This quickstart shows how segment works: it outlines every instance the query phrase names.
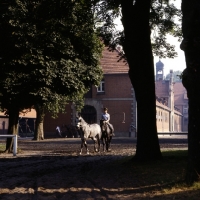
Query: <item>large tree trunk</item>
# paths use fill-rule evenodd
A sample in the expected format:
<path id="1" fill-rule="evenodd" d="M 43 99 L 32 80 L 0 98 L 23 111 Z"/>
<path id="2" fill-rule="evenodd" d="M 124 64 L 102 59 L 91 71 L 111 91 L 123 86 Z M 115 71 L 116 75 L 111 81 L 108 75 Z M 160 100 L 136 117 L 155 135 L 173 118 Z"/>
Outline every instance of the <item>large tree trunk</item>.
<path id="1" fill-rule="evenodd" d="M 183 15 L 182 24 L 183 40 L 180 47 L 185 52 L 186 64 L 186 68 L 183 73 L 183 77 L 182 82 L 187 91 L 189 103 L 189 113 L 188 136 L 188 165 L 186 175 L 186 183 L 191 184 L 200 179 L 200 1 L 192 0 L 182 0 L 182 11 Z"/>
<path id="2" fill-rule="evenodd" d="M 138 117 L 137 115 L 138 127 L 137 143 L 136 154 L 135 159 L 141 160 L 154 159 L 162 159 L 157 133 L 156 120 L 156 107 L 155 92 L 154 69 L 153 59 L 150 35 L 149 18 L 149 14 L 150 10 L 151 0 L 144 0 L 136 1 L 135 5 L 133 5 L 133 0 L 124 0 L 121 2 L 122 8 L 122 22 L 124 27 L 125 39 L 123 47 L 125 52 L 126 57 L 129 65 L 129 75 L 134 89 L 137 102 L 137 109 Z"/>
<path id="3" fill-rule="evenodd" d="M 19 115 L 19 111 L 18 107 L 14 107 L 14 105 L 11 109 L 10 107 L 9 116 L 9 121 L 8 130 L 7 134 L 13 135 L 17 135 L 18 133 L 18 123 Z M 6 148 L 5 152 L 7 153 L 11 153 L 13 149 L 13 138 L 7 138 L 6 147 Z"/>
<path id="4" fill-rule="evenodd" d="M 34 137 L 33 140 L 38 140 L 36 141 L 44 140 L 44 130 L 43 126 L 44 118 L 45 114 L 44 109 L 43 107 L 39 105 L 35 105 L 36 114 L 37 114 L 36 118 L 35 127 Z"/>

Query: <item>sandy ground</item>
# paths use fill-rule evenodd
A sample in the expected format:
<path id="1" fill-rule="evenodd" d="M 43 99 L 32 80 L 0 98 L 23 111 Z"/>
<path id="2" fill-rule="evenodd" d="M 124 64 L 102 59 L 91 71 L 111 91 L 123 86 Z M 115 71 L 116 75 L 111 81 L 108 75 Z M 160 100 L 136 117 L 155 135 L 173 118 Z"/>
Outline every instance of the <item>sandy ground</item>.
<path id="1" fill-rule="evenodd" d="M 135 155 L 136 140 L 133 138 L 114 138 L 112 142 L 112 151 L 105 153 L 97 153 L 93 152 L 93 144 L 91 140 L 88 140 L 90 155 L 86 155 L 85 149 L 83 155 L 79 155 L 80 145 L 80 138 L 60 138 L 48 139 L 38 142 L 31 140 L 31 138 L 22 138 L 18 140 L 18 146 L 20 150 L 16 157 L 11 154 L 0 154 L 0 170 L 1 174 L 0 179 L 0 200 L 73 200 L 112 199 L 148 199 L 151 197 L 144 197 L 140 188 L 139 179 L 132 180 L 131 187 L 127 183 L 127 178 L 123 180 L 123 170 L 115 167 L 115 163 L 124 157 Z M 182 140 L 183 142 L 177 140 L 169 144 L 167 139 L 161 143 L 161 148 L 179 148 L 186 149 L 187 145 L 186 140 Z M 0 143 L 4 143 L 6 142 L 0 139 Z"/>

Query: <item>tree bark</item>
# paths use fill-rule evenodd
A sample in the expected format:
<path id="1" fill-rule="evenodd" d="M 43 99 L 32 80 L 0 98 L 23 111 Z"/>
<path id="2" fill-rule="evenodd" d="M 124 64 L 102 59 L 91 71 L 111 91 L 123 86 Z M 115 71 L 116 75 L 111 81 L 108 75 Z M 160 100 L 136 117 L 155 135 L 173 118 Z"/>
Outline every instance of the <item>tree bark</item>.
<path id="1" fill-rule="evenodd" d="M 194 0 L 182 0 L 182 14 L 183 12 L 182 24 L 183 40 L 180 47 L 185 53 L 186 64 L 186 68 L 183 73 L 182 82 L 187 91 L 189 106 L 189 110 L 188 115 L 189 113 L 188 134 L 188 164 L 186 174 L 186 183 L 191 184 L 194 182 L 199 180 L 200 176 L 200 55 L 200 1 Z"/>
<path id="2" fill-rule="evenodd" d="M 7 134 L 13 135 L 17 135 L 18 133 L 18 125 L 19 113 L 19 109 L 20 108 L 12 106 L 14 107 L 10 108 L 9 115 L 9 122 Z M 13 138 L 7 138 L 6 147 L 5 153 L 11 153 L 13 150 Z"/>
<path id="3" fill-rule="evenodd" d="M 124 28 L 125 38 L 123 46 L 125 53 L 129 66 L 129 76 L 133 86 L 135 93 L 137 104 L 137 116 L 138 126 L 137 143 L 135 159 L 139 160 L 158 159 L 162 158 L 157 134 L 156 119 L 156 106 L 155 91 L 154 68 L 151 41 L 150 37 L 149 16 L 150 10 L 151 0 L 144 0 L 136 1 L 135 5 L 133 5 L 133 0 L 127 0 L 121 1 L 122 11 L 122 21 Z"/>
<path id="4" fill-rule="evenodd" d="M 35 106 L 36 114 L 37 114 L 35 124 L 35 129 L 34 136 L 33 140 L 38 140 L 36 141 L 44 140 L 44 130 L 43 126 L 44 118 L 45 114 L 44 109 L 43 107 L 39 105 L 35 105 L 34 108 Z"/>

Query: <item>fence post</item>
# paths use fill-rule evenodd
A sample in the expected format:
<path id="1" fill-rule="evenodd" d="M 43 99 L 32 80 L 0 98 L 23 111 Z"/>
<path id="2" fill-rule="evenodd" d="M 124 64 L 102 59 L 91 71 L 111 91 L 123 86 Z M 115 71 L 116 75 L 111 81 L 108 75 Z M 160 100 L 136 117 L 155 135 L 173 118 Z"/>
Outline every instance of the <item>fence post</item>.
<path id="1" fill-rule="evenodd" d="M 17 135 L 16 135 L 12 138 L 14 138 L 13 151 L 13 156 L 16 156 L 17 152 Z"/>

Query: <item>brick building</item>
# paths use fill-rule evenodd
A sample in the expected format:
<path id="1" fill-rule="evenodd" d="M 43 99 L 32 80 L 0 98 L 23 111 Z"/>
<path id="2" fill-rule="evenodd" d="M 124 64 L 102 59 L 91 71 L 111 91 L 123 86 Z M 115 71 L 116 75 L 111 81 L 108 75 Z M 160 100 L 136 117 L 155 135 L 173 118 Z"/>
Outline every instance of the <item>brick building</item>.
<path id="1" fill-rule="evenodd" d="M 101 61 L 101 66 L 103 70 L 104 74 L 103 79 L 99 87 L 92 86 L 91 90 L 86 94 L 85 99 L 85 105 L 81 112 L 84 119 L 89 123 L 99 123 L 100 121 L 102 112 L 104 107 L 107 107 L 111 117 L 110 123 L 112 123 L 114 127 L 116 136 L 129 136 L 130 132 L 130 125 L 136 126 L 135 105 L 136 104 L 134 95 L 134 91 L 131 84 L 128 74 L 128 67 L 127 63 L 123 60 L 119 60 L 119 54 L 118 50 L 110 51 L 105 47 L 103 53 Z M 76 111 L 73 105 L 71 104 L 66 106 L 66 114 L 60 114 L 58 119 L 50 119 L 50 115 L 46 115 L 45 120 L 44 126 L 45 134 L 51 134 L 53 130 L 54 134 L 56 125 L 62 126 L 62 124 L 67 125 L 74 124 L 76 115 Z"/>
<path id="2" fill-rule="evenodd" d="M 98 88 L 92 86 L 91 90 L 85 95 L 85 105 L 81 113 L 84 119 L 89 123 L 99 123 L 102 113 L 103 107 L 108 107 L 111 118 L 110 122 L 114 125 L 116 136 L 135 136 L 135 129 L 131 129 L 131 127 L 137 127 L 136 122 L 137 124 L 136 112 L 137 112 L 135 96 L 133 88 L 128 75 L 128 64 L 124 61 L 119 59 L 119 50 L 110 51 L 106 48 L 105 48 L 102 55 L 101 64 L 104 74 L 104 76 Z M 174 103 L 178 96 L 173 94 L 175 90 L 173 80 L 172 78 L 164 83 L 162 79 L 163 75 L 163 68 L 164 66 L 160 60 L 156 72 L 158 80 L 156 82 L 156 93 L 158 97 L 156 102 L 157 120 L 157 128 L 158 132 L 171 132 L 175 131 L 178 132 L 182 131 L 182 113 L 177 108 Z M 45 118 L 44 129 L 46 134 L 52 133 L 57 125 L 61 126 L 63 124 L 74 124 L 76 115 L 76 111 L 73 105 L 68 105 L 66 109 L 67 113 L 65 114 L 60 114 L 58 119 L 52 120 L 48 114 Z"/>
<path id="3" fill-rule="evenodd" d="M 166 124 L 169 123 L 169 130 L 171 132 L 176 131 L 178 132 L 183 131 L 187 131 L 188 117 L 188 102 L 186 89 L 183 87 L 182 82 L 174 82 L 173 77 L 173 70 L 170 70 L 170 80 L 165 80 L 163 70 L 164 72 L 164 64 L 160 61 L 156 63 L 156 79 L 155 83 L 157 100 L 161 105 L 166 106 L 165 111 L 165 113 L 168 108 L 169 116 L 169 122 L 167 120 Z M 163 132 L 163 121 L 162 126 L 158 124 L 162 123 L 157 119 L 157 123 L 158 127 L 158 131 Z M 167 117 L 165 117 L 166 121 Z M 164 130 L 166 130 L 165 127 Z"/>
<path id="4" fill-rule="evenodd" d="M 34 109 L 31 109 L 31 112 L 24 113 L 20 113 L 19 116 L 19 135 L 24 136 L 26 136 L 28 133 L 30 136 L 30 133 L 33 134 L 35 127 L 35 123 L 36 113 Z M 7 134 L 8 124 L 9 124 L 9 120 L 8 116 L 5 115 L 4 112 L 0 112 L 0 134 Z"/>
<path id="5" fill-rule="evenodd" d="M 89 123 L 99 123 L 104 107 L 107 107 L 111 117 L 110 123 L 112 123 L 114 127 L 116 136 L 135 136 L 135 129 L 130 127 L 137 127 L 137 119 L 136 115 L 137 111 L 134 90 L 130 81 L 128 73 L 129 68 L 127 63 L 123 60 L 119 60 L 119 54 L 120 48 L 110 52 L 105 46 L 101 61 L 101 67 L 102 67 L 104 76 L 98 88 L 92 86 L 90 91 L 85 96 L 85 105 L 81 112 L 84 119 Z M 183 120 L 182 111 L 184 111 L 184 105 L 178 105 L 174 107 L 181 94 L 175 92 L 180 90 L 180 85 L 178 89 L 174 84 L 173 80 L 169 81 L 163 81 L 163 69 L 164 65 L 159 61 L 157 70 L 156 90 L 157 99 L 156 104 L 156 108 L 157 128 L 158 132 L 162 132 L 181 131 L 182 129 Z M 73 104 L 68 104 L 66 107 L 66 113 L 64 114 L 60 113 L 57 119 L 53 119 L 50 114 L 46 114 L 44 122 L 44 129 L 45 137 L 50 137 L 55 136 L 56 128 L 57 126 L 64 127 L 68 126 L 68 130 L 72 130 L 74 125 L 77 112 Z M 32 116 L 26 122 L 36 119 L 36 114 L 34 110 L 28 115 Z M 3 116 L 2 126 L 4 128 L 3 132 L 5 132 L 5 128 L 8 123 L 4 124 L 5 120 Z M 0 132 L 2 132 L 1 127 Z M 176 109 L 179 108 L 179 111 Z"/>

